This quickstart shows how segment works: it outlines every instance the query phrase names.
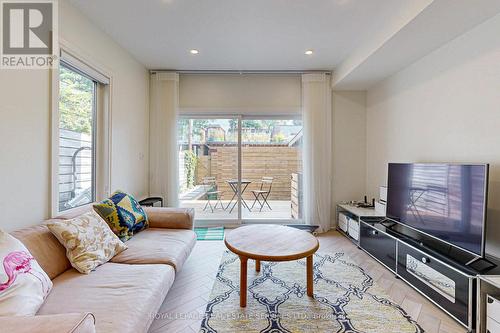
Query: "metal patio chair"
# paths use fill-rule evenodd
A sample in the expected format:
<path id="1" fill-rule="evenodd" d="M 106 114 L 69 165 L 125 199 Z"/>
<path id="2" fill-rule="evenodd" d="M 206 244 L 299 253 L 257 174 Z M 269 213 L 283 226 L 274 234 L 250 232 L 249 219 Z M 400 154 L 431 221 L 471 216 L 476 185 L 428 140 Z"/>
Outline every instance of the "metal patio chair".
<path id="1" fill-rule="evenodd" d="M 266 205 L 268 206 L 271 211 L 272 209 L 268 202 L 268 198 L 271 193 L 273 181 L 274 177 L 262 177 L 260 188 L 259 190 L 253 190 L 251 191 L 255 198 L 251 208 L 252 210 L 255 205 L 258 201 L 260 208 L 259 212 L 261 212 L 265 204 Z"/>
<path id="2" fill-rule="evenodd" d="M 203 177 L 203 185 L 205 189 L 205 193 L 207 197 L 207 202 L 203 210 L 204 212 L 209 206 L 209 209 L 210 207 L 212 214 L 216 208 L 217 210 L 217 206 L 219 203 L 221 207 L 224 211 L 226 209 L 225 208 L 221 200 L 221 199 L 223 192 L 218 190 L 217 189 L 217 185 L 216 178 L 212 176 L 213 177 Z M 216 200 L 215 201 L 215 205 L 213 207 L 211 201 L 212 200 Z M 215 196 L 215 198 L 213 199 L 212 198 Z"/>

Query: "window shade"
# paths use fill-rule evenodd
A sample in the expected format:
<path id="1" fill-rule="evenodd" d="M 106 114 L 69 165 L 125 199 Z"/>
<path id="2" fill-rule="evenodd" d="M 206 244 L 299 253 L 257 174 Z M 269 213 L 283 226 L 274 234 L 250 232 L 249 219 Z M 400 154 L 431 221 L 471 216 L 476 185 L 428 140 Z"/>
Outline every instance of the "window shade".
<path id="1" fill-rule="evenodd" d="M 99 71 L 88 64 L 72 55 L 65 50 L 61 49 L 60 54 L 61 52 L 61 60 L 70 67 L 77 71 L 102 84 L 110 84 L 110 79 Z"/>
<path id="2" fill-rule="evenodd" d="M 198 113 L 215 113 L 222 114 L 229 113 L 278 115 L 283 114 L 299 114 L 301 110 L 301 76 L 297 74 L 181 74 L 179 84 L 179 105 L 181 114 Z"/>

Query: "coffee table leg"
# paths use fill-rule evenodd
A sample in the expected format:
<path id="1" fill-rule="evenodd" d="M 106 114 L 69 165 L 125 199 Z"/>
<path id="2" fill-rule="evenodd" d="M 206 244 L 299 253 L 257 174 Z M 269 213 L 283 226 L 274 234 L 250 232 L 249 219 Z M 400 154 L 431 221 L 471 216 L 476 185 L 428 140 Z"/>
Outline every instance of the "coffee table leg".
<path id="1" fill-rule="evenodd" d="M 247 262 L 248 258 L 240 256 L 240 307 L 246 307 L 247 293 Z"/>
<path id="2" fill-rule="evenodd" d="M 311 297 L 313 296 L 313 257 L 312 255 L 308 257 L 307 256 L 306 267 L 307 265 L 306 271 L 307 269 L 307 295 Z"/>
<path id="3" fill-rule="evenodd" d="M 257 272 L 260 272 L 261 267 L 260 262 L 260 260 L 256 260 L 255 263 L 255 268 Z"/>

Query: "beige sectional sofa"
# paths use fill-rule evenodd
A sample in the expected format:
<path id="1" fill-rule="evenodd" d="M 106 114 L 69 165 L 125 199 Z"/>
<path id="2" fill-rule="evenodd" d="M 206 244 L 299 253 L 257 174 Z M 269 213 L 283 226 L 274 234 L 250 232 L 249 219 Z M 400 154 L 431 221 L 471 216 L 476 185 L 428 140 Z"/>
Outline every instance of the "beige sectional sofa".
<path id="1" fill-rule="evenodd" d="M 0 326 L 4 332 L 48 332 L 52 333 L 67 332 L 90 333 L 96 332 L 103 333 L 138 333 L 147 331 L 174 281 L 175 275 L 182 267 L 195 244 L 196 238 L 193 228 L 193 210 L 187 209 L 153 208 L 145 207 L 151 227 L 139 233 L 126 242 L 128 249 L 114 257 L 110 262 L 100 266 L 88 275 L 82 274 L 72 268 L 65 254 L 65 249 L 51 233 L 46 226 L 41 224 L 10 233 L 24 244 L 52 280 L 53 288 L 35 317 L 0 317 Z M 57 217 L 57 219 L 66 219 L 75 217 L 91 209 L 91 204 Z"/>

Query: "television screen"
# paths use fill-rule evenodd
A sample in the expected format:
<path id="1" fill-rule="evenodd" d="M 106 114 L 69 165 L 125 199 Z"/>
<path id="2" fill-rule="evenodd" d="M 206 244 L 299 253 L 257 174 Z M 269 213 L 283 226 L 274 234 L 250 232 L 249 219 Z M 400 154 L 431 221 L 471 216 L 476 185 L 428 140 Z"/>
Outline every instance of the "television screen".
<path id="1" fill-rule="evenodd" d="M 478 255 L 483 255 L 483 234 L 485 223 L 488 165 L 427 164 L 412 164 L 390 163 L 388 173 L 387 216 L 388 217 L 434 237 Z"/>

